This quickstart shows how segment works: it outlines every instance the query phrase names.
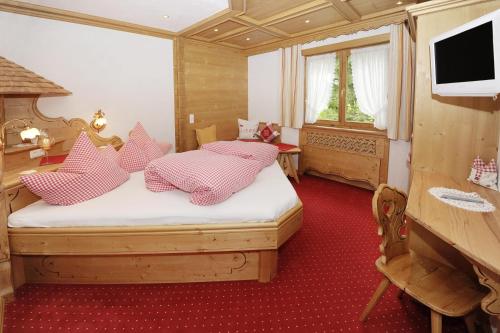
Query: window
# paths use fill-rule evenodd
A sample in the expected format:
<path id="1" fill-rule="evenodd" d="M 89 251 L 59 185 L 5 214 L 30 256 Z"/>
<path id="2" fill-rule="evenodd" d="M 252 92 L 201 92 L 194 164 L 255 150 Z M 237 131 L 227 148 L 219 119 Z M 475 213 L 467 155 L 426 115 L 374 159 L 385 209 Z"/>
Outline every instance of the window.
<path id="1" fill-rule="evenodd" d="M 324 46 L 320 51 L 323 56 L 329 55 L 335 62 L 329 73 L 333 78 L 333 80 L 322 80 L 322 87 L 332 93 L 325 108 L 323 104 L 322 110 L 318 110 L 317 104 L 313 103 L 309 100 L 314 98 L 315 90 L 319 86 L 318 82 L 309 83 L 308 80 L 317 81 L 323 79 L 315 75 L 314 70 L 309 70 L 308 66 L 317 66 L 314 58 L 319 57 L 312 48 L 307 55 L 306 66 L 306 109 L 311 109 L 315 115 L 314 117 L 308 116 L 306 110 L 306 122 L 321 125 L 352 128 L 369 129 L 374 129 L 375 118 L 366 112 L 362 112 L 360 106 L 359 97 L 365 98 L 365 106 L 367 96 L 360 96 L 356 96 L 355 84 L 353 76 L 353 68 L 352 53 L 365 50 L 364 49 L 368 50 L 374 43 L 347 47 L 348 42 L 345 43 L 330 45 L 336 51 L 324 54 Z M 372 87 L 361 87 L 365 90 Z M 379 38 L 376 44 L 381 44 Z M 360 72 L 359 65 L 356 73 Z M 360 90 L 359 82 L 356 87 Z"/>

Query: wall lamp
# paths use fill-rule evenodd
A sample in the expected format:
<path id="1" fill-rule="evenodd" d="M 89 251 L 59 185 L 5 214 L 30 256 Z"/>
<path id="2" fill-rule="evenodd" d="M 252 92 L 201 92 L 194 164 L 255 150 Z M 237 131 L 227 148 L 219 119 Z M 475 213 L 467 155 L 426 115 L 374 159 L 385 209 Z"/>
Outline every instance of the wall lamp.
<path id="1" fill-rule="evenodd" d="M 103 110 L 98 110 L 93 116 L 93 118 L 90 124 L 90 126 L 94 129 L 99 133 L 101 130 L 105 128 L 107 123 L 107 119 L 105 118 L 105 114 L 101 111 Z"/>
<path id="2" fill-rule="evenodd" d="M 19 134 L 23 142 L 27 140 L 32 140 L 41 134 L 40 133 L 39 129 L 30 127 L 27 121 L 20 119 L 11 119 L 2 124 L 0 128 L 0 150 L 3 151 L 6 144 L 5 133 L 7 129 L 22 129 Z"/>

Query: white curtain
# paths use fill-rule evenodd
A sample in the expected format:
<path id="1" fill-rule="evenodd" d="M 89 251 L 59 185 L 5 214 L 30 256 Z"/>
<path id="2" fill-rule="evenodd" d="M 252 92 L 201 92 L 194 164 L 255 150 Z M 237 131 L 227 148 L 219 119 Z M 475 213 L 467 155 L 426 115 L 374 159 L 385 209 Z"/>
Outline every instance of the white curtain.
<path id="1" fill-rule="evenodd" d="M 388 87 L 388 110 L 387 135 L 389 139 L 398 140 L 410 140 L 412 128 L 411 119 L 412 121 L 413 100 L 414 54 L 415 49 L 414 43 L 411 39 L 408 26 L 404 24 L 391 25 L 390 30 L 389 63 L 391 64 L 389 68 Z"/>
<path id="2" fill-rule="evenodd" d="M 356 49 L 351 50 L 351 57 L 353 81 L 354 88 L 359 107 L 361 112 L 374 118 L 374 127 L 382 130 L 387 128 L 388 84 L 388 58 L 389 54 L 387 45 L 376 46 Z"/>
<path id="3" fill-rule="evenodd" d="M 306 123 L 315 123 L 317 120 L 320 113 L 327 108 L 331 97 L 335 72 L 336 56 L 334 53 L 320 55 L 308 57 L 306 62 L 307 74 L 307 80 L 306 78 L 307 88 L 306 110 L 305 119 Z"/>
<path id="4" fill-rule="evenodd" d="M 300 128 L 302 127 L 304 115 L 304 83 L 304 58 L 301 53 L 301 45 L 296 45 L 294 46 L 280 49 L 281 57 L 281 125 L 285 127 Z"/>

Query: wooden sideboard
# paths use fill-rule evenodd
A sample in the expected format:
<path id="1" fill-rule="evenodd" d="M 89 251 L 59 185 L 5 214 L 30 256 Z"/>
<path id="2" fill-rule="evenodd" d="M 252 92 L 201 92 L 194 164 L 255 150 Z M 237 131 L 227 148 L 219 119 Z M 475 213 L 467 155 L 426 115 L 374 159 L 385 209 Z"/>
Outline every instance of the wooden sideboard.
<path id="1" fill-rule="evenodd" d="M 380 183 L 387 182 L 389 152 L 389 141 L 384 133 L 380 133 L 368 131 L 314 126 L 304 126 L 301 131 L 300 140 L 300 147 L 302 151 L 298 171 L 302 174 L 306 172 L 369 189 L 376 189 Z"/>

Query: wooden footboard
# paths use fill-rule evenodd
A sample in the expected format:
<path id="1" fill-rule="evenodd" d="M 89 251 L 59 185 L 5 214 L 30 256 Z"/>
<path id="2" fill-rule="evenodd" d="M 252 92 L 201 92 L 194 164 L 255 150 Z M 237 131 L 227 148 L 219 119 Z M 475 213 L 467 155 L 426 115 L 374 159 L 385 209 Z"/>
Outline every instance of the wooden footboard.
<path id="1" fill-rule="evenodd" d="M 302 223 L 302 203 L 296 205 L 276 221 L 259 223 L 245 223 L 138 227 L 49 228 L 9 228 L 9 239 L 12 258 L 12 266 L 15 288 L 26 282 L 33 283 L 158 283 L 214 281 L 249 280 L 270 281 L 277 272 L 277 249 L 299 229 Z"/>

